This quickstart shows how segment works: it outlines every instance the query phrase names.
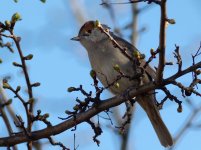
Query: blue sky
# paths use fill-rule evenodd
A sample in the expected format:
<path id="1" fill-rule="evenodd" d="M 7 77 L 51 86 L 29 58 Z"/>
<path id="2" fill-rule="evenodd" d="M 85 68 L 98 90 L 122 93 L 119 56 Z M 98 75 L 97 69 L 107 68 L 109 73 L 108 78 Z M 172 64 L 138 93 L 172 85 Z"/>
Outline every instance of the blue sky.
<path id="1" fill-rule="evenodd" d="M 16 26 L 15 33 L 23 38 L 21 44 L 25 55 L 31 53 L 35 56 L 32 61 L 28 62 L 29 70 L 32 82 L 41 82 L 41 86 L 33 90 L 34 94 L 38 99 L 36 110 L 41 109 L 43 113 L 50 113 L 50 120 L 55 124 L 61 122 L 57 117 L 65 116 L 64 111 L 71 108 L 75 103 L 76 96 L 83 97 L 78 93 L 66 93 L 66 87 L 84 85 L 86 90 L 92 90 L 91 79 L 89 75 L 90 69 L 90 65 L 84 48 L 78 43 L 71 41 L 70 38 L 76 36 L 81 26 L 76 19 L 72 11 L 69 0 L 52 1 L 48 0 L 45 5 L 39 1 L 27 1 L 19 0 L 18 4 L 10 0 L 2 0 L 0 7 L 0 21 L 4 21 L 10 19 L 13 13 L 18 12 L 22 15 L 22 20 Z M 184 67 L 192 64 L 190 54 L 194 52 L 198 47 L 201 40 L 201 29 L 200 10 L 201 2 L 198 0 L 168 0 L 168 17 L 176 19 L 176 24 L 167 26 L 167 61 L 175 61 L 171 52 L 175 49 L 174 44 L 178 44 L 181 48 L 182 57 L 184 58 Z M 134 149 L 138 150 L 155 149 L 160 150 L 164 149 L 160 144 L 144 112 L 139 107 L 136 112 L 129 144 L 130 150 Z M 139 16 L 139 27 L 146 27 L 147 31 L 138 38 L 137 48 L 148 56 L 150 48 L 157 48 L 158 44 L 159 22 L 160 15 L 158 6 L 154 6 Z M 106 149 L 115 150 L 119 148 L 119 138 L 105 126 L 110 123 L 102 120 L 104 132 L 99 138 L 101 142 L 100 148 L 92 141 L 93 133 L 88 125 L 85 123 L 79 126 L 76 132 L 76 141 L 80 149 L 84 150 L 97 149 L 101 150 Z M 191 111 L 188 107 L 184 107 L 184 111 L 180 114 L 176 112 L 177 105 L 171 102 L 167 102 L 161 112 L 163 118 L 173 136 L 175 135 Z M 13 86 L 22 85 L 24 88 L 24 78 L 18 69 L 12 66 L 13 61 L 19 61 L 17 53 L 12 54 L 4 49 L 0 51 L 0 57 L 4 62 L 0 67 L 1 71 L 0 76 L 9 75 L 13 76 L 11 82 Z M 107 11 L 99 5 L 101 1 L 99 0 L 92 1 L 82 0 L 76 0 L 82 5 L 82 9 L 86 12 L 88 20 L 100 20 L 101 23 L 108 24 L 112 29 L 114 27 Z M 199 140 L 201 132 L 200 130 L 193 130 L 186 133 L 176 150 L 200 149 L 201 145 Z M 126 25 L 131 19 L 130 5 L 115 5 L 114 8 L 117 13 L 117 23 L 120 28 Z M 68 131 L 60 135 L 55 137 L 56 140 L 61 141 L 68 147 L 73 148 L 73 132 Z M 16 98 L 13 102 L 13 106 L 17 114 L 21 114 L 25 119 L 24 110 Z M 175 67 L 167 67 L 165 74 L 165 78 L 177 71 Z M 181 98 L 178 88 L 170 87 L 171 91 L 180 98 Z M 188 85 L 190 76 L 180 79 L 184 84 Z M 44 149 L 58 149 L 58 147 L 53 147 L 46 144 Z M 190 98 L 197 103 L 201 98 L 193 96 Z M 0 135 L 6 136 L 6 132 L 2 130 L 2 125 L 0 128 Z M 108 92 L 104 92 L 103 99 L 111 96 Z M 130 31 L 126 31 L 124 38 L 128 37 Z M 25 144 L 21 144 L 21 149 L 26 149 Z M 158 61 L 154 61 L 151 65 L 156 65 Z M 8 91 L 8 97 L 14 96 Z M 146 4 L 142 3 L 138 7 L 142 7 Z M 161 92 L 157 97 L 162 98 Z M 40 126 L 37 128 L 42 128 L 45 126 Z M 47 140 L 42 140 L 42 142 L 47 142 Z"/>

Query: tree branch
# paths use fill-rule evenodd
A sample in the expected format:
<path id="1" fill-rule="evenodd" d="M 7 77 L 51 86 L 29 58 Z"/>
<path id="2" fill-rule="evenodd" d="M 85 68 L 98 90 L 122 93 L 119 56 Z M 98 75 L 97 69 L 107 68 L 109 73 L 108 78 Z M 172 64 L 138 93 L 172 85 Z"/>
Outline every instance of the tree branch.
<path id="1" fill-rule="evenodd" d="M 105 110 L 108 110 L 109 108 L 117 106 L 126 101 L 124 94 L 123 94 L 101 101 L 99 105 L 94 106 L 85 112 L 77 114 L 74 118 L 69 119 L 60 124 L 36 131 L 30 133 L 30 136 L 28 137 L 23 133 L 18 133 L 10 137 L 8 137 L 0 138 L 0 146 L 10 146 L 21 143 L 29 141 L 38 140 L 44 138 L 50 137 L 50 136 L 58 134 L 67 130 L 79 124 L 88 120 L 92 117 Z M 141 86 L 137 89 L 132 89 L 129 93 L 130 96 L 133 97 L 147 92 L 154 89 L 159 89 L 164 86 L 170 84 L 175 80 L 180 77 L 195 70 L 199 68 L 201 68 L 201 60 L 200 62 L 196 64 L 193 66 L 191 66 L 184 70 L 162 81 L 161 84 L 154 84 L 154 82 Z"/>
<path id="2" fill-rule="evenodd" d="M 166 0 L 161 0 L 160 9 L 161 7 L 161 12 L 160 27 L 159 44 L 158 50 L 159 52 L 159 61 L 157 70 L 156 83 L 158 84 L 162 81 L 163 77 L 163 73 L 165 65 L 165 56 L 166 40 L 166 29 L 165 31 L 166 25 L 166 21 L 167 17 L 166 10 Z"/>

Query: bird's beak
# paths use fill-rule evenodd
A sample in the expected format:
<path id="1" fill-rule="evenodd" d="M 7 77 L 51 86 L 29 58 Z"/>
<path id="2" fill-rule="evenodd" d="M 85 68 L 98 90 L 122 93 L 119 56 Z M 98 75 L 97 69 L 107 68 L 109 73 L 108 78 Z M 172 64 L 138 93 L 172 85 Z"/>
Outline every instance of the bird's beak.
<path id="1" fill-rule="evenodd" d="M 78 36 L 71 38 L 71 40 L 78 41 L 80 41 L 80 37 Z"/>

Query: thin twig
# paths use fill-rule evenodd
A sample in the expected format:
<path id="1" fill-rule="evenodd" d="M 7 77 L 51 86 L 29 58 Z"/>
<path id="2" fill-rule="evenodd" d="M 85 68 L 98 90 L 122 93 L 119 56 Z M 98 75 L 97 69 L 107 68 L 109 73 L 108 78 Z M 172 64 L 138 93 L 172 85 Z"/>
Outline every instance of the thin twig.
<path id="1" fill-rule="evenodd" d="M 26 83 L 28 90 L 29 99 L 33 99 L 33 97 L 32 84 L 31 84 L 27 68 L 26 64 L 26 60 L 22 52 L 21 45 L 20 47 L 20 42 L 21 38 L 16 36 L 15 36 L 14 32 L 13 28 L 14 30 L 14 24 L 13 27 L 9 29 L 9 31 L 15 44 L 17 48 L 17 50 L 19 54 L 21 62 L 23 73 L 24 71 L 24 75 L 26 82 Z M 27 114 L 27 118 L 28 122 L 27 127 L 28 132 L 31 132 L 32 128 L 32 124 L 33 124 L 32 120 L 33 106 L 33 101 L 29 103 L 29 108 Z M 29 141 L 27 145 L 29 150 L 32 150 L 32 141 Z"/>
<path id="2" fill-rule="evenodd" d="M 70 150 L 70 149 L 66 147 L 60 142 L 56 142 L 50 137 L 48 137 L 49 142 L 54 146 L 58 146 L 62 148 L 62 150 Z"/>
<path id="3" fill-rule="evenodd" d="M 156 78 L 156 82 L 158 85 L 161 81 L 162 83 L 164 69 L 165 65 L 165 56 L 166 40 L 166 21 L 167 17 L 166 10 L 166 0 L 161 0 L 161 4 L 160 6 L 161 10 L 160 27 L 159 45 L 158 49 L 159 53 L 159 61 L 157 71 Z"/>

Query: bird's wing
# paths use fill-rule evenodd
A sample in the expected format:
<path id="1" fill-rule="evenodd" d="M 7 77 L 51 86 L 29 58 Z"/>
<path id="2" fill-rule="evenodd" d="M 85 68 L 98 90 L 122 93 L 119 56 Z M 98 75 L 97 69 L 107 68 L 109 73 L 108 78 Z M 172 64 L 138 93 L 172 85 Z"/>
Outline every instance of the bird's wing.
<path id="1" fill-rule="evenodd" d="M 131 57 L 135 56 L 133 55 L 134 51 L 139 51 L 138 49 L 127 41 L 117 36 L 112 33 L 111 33 L 114 38 L 122 47 L 126 47 L 128 49 L 128 53 Z M 145 69 L 146 73 L 153 79 L 155 80 L 156 78 L 156 72 L 149 64 Z M 142 63 L 139 65 L 144 66 L 146 62 L 144 59 L 140 61 Z"/>

